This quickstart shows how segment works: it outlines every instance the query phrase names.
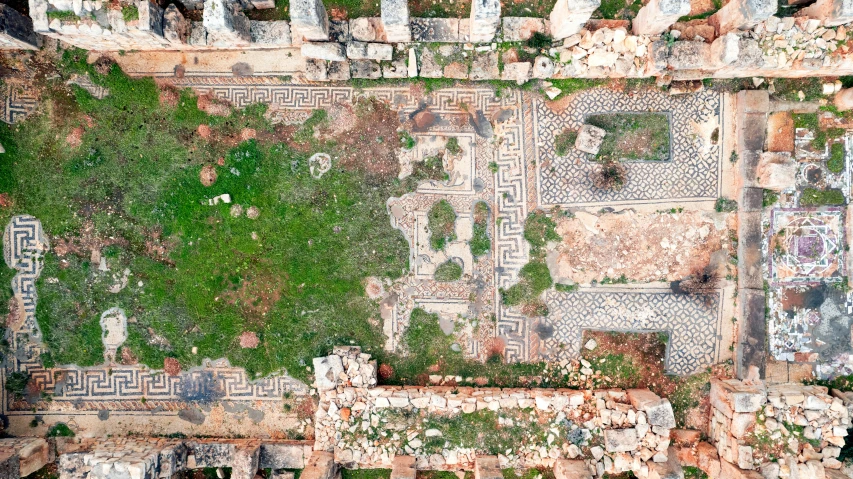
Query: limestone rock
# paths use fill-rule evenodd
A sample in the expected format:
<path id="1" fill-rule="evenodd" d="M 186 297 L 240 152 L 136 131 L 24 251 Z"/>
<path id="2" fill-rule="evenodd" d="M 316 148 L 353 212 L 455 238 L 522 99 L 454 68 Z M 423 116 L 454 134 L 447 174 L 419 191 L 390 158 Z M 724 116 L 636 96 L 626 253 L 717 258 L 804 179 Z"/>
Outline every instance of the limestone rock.
<path id="1" fill-rule="evenodd" d="M 575 144 L 575 148 L 581 151 L 594 155 L 598 154 L 600 148 L 607 131 L 592 125 L 585 124 L 579 129 Z"/>

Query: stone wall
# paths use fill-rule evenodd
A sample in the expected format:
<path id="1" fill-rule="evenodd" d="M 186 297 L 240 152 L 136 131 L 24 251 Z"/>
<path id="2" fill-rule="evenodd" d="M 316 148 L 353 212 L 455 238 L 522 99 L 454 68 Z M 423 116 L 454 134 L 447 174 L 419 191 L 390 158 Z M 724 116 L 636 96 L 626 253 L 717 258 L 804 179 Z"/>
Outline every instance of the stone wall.
<path id="1" fill-rule="evenodd" d="M 829 392 L 826 387 L 788 384 L 765 387 L 763 383 L 712 379 L 710 398 L 712 410 L 708 434 L 718 454 L 722 470 L 734 475 L 724 477 L 746 477 L 785 478 L 806 477 L 820 479 L 827 477 L 847 477 L 840 473 L 842 463 L 837 459 L 845 442 L 853 411 L 853 393 Z"/>
<path id="2" fill-rule="evenodd" d="M 40 39 L 33 29 L 32 21 L 27 17 L 19 13 L 8 5 L 0 4 L 0 50 L 36 49 L 41 44 Z"/>
<path id="3" fill-rule="evenodd" d="M 639 478 L 655 477 L 680 466 L 670 460 L 670 430 L 676 426 L 671 404 L 647 390 L 626 390 L 583 391 L 564 389 L 511 389 L 438 386 L 432 387 L 400 387 L 376 386 L 376 364 L 356 347 L 338 347 L 331 356 L 314 359 L 316 385 L 320 398 L 315 418 L 315 449 L 333 452 L 335 461 L 349 468 L 389 468 L 397 456 L 412 456 L 416 469 L 453 470 L 471 470 L 482 451 L 476 444 L 458 444 L 431 425 L 446 419 L 457 421 L 456 428 L 481 427 L 465 422 L 470 418 L 499 424 L 503 427 L 514 428 L 521 439 L 507 450 L 495 451 L 500 468 L 545 466 L 552 467 L 562 459 L 581 460 L 589 472 L 599 476 L 631 471 Z M 488 435 L 496 432 L 483 429 L 479 433 Z"/>
<path id="4" fill-rule="evenodd" d="M 57 443 L 57 454 L 59 458 L 59 474 L 61 479 L 105 479 L 109 478 L 144 479 L 171 478 L 180 471 L 202 468 L 230 467 L 233 479 L 253 479 L 259 469 L 301 469 L 307 467 L 312 454 L 312 443 L 304 441 L 266 441 L 256 440 L 140 438 L 120 438 L 70 440 L 66 439 Z"/>

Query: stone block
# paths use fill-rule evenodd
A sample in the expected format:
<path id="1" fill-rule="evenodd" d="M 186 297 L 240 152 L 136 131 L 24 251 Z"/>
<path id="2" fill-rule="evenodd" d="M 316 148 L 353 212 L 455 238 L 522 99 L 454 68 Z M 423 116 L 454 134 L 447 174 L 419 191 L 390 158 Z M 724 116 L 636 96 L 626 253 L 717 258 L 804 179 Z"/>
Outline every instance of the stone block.
<path id="1" fill-rule="evenodd" d="M 727 417 L 731 419 L 735 413 L 756 413 L 766 402 L 766 393 L 762 386 L 755 384 L 748 384 L 735 379 L 720 380 L 712 377 L 711 382 L 710 402 L 712 406 L 721 412 Z"/>
<path id="2" fill-rule="evenodd" d="M 457 79 L 468 79 L 468 65 L 464 63 L 460 62 L 453 62 L 444 67 L 443 74 L 444 78 Z"/>
<path id="3" fill-rule="evenodd" d="M 190 23 L 180 12 L 174 4 L 170 4 L 165 10 L 163 16 L 163 34 L 167 41 L 176 44 L 184 44 L 188 41 L 191 29 Z"/>
<path id="4" fill-rule="evenodd" d="M 516 81 L 517 85 L 522 85 L 530 79 L 531 62 L 515 62 L 505 64 L 503 71 L 501 74 L 501 80 L 508 81 Z"/>
<path id="5" fill-rule="evenodd" d="M 798 169 L 798 165 L 797 161 L 793 159 L 790 152 L 764 152 L 760 154 L 756 172 L 757 186 L 762 188 L 780 192 L 793 189 L 796 183 Z"/>
<path id="6" fill-rule="evenodd" d="M 848 89 L 843 89 L 836 94 L 833 100 L 834 106 L 840 111 L 847 111 L 853 108 L 853 88 L 846 88 Z"/>
<path id="7" fill-rule="evenodd" d="M 591 125 L 585 124 L 580 127 L 575 143 L 575 148 L 586 153 L 596 155 L 598 153 L 606 133 L 604 129 Z"/>
<path id="8" fill-rule="evenodd" d="M 602 0 L 557 0 L 553 9 L 549 16 L 551 36 L 556 40 L 564 39 L 581 31 L 593 12 L 600 6 Z"/>
<path id="9" fill-rule="evenodd" d="M 392 43 L 407 42 L 411 41 L 411 37 L 410 14 L 407 0 L 381 0 L 381 19 L 387 42 Z"/>
<path id="10" fill-rule="evenodd" d="M 137 5 L 139 16 L 137 27 L 140 31 L 148 31 L 160 36 L 163 36 L 163 9 L 159 7 L 159 5 L 148 0 L 138 0 Z M 211 2 L 216 0 L 207 0 Z"/>
<path id="11" fill-rule="evenodd" d="M 427 78 L 441 78 L 443 74 L 442 68 L 439 64 L 433 51 L 429 48 L 424 48 L 421 54 L 420 71 L 420 76 Z M 414 50 L 410 50 L 410 62 L 411 64 L 412 51 Z"/>
<path id="12" fill-rule="evenodd" d="M 307 42 L 302 44 L 301 51 L 303 57 L 331 61 L 342 61 L 347 58 L 345 49 L 343 45 L 338 43 L 324 42 L 325 43 L 313 42 Z"/>
<path id="13" fill-rule="evenodd" d="M 546 33 L 545 24 L 544 19 L 533 17 L 503 17 L 502 22 L 502 30 L 503 40 L 508 42 L 527 41 L 535 32 Z"/>
<path id="14" fill-rule="evenodd" d="M 50 462 L 50 452 L 48 442 L 42 438 L 23 439 L 24 443 L 20 445 L 17 451 L 17 455 L 19 462 L 18 466 L 20 477 L 25 477 L 39 470 Z"/>
<path id="15" fill-rule="evenodd" d="M 327 13 L 322 0 L 290 0 L 290 13 L 291 25 L 295 35 L 298 35 L 309 41 L 324 41 L 329 40 L 329 21 Z"/>
<path id="16" fill-rule="evenodd" d="M 697 430 L 681 429 L 672 429 L 670 432 L 670 439 L 672 444 L 686 446 L 695 446 L 700 442 L 701 436 L 701 432 Z"/>
<path id="17" fill-rule="evenodd" d="M 262 443 L 260 447 L 259 466 L 260 469 L 300 469 L 305 468 L 304 443 Z"/>
<path id="18" fill-rule="evenodd" d="M 327 79 L 331 81 L 346 81 L 351 79 L 350 62 L 348 61 L 344 61 L 342 62 L 328 62 L 327 71 Z"/>
<path id="19" fill-rule="evenodd" d="M 756 421 L 756 417 L 754 413 L 734 413 L 732 418 L 730 430 L 731 435 L 739 439 L 743 438 L 747 435 L 747 431 L 755 425 Z"/>
<path id="20" fill-rule="evenodd" d="M 646 5 L 642 7 L 635 18 L 632 22 L 633 33 L 636 35 L 658 35 L 665 31 L 681 17 L 689 14 L 691 9 L 691 4 L 690 0 L 650 0 Z"/>
<path id="21" fill-rule="evenodd" d="M 288 46 L 292 45 L 292 40 L 289 22 L 285 21 L 256 21 L 252 20 L 250 24 L 250 30 L 252 42 L 257 44 L 268 45 Z"/>
<path id="22" fill-rule="evenodd" d="M 649 472 L 648 479 L 684 479 L 684 472 L 678 460 L 678 454 L 674 447 L 669 447 L 667 451 L 667 458 L 665 462 L 648 462 Z"/>
<path id="23" fill-rule="evenodd" d="M 300 476 L 300 479 L 332 479 L 336 477 L 338 471 L 338 467 L 334 459 L 334 453 L 325 451 L 314 451 L 307 463 Z"/>
<path id="24" fill-rule="evenodd" d="M 489 52 L 475 53 L 472 62 L 470 74 L 470 79 L 475 81 L 496 79 L 500 78 L 499 61 L 499 53 L 496 51 L 487 51 Z"/>
<path id="25" fill-rule="evenodd" d="M 711 67 L 711 46 L 702 41 L 678 41 L 673 44 L 670 50 L 668 61 L 669 67 L 674 70 L 699 70 Z"/>
<path id="26" fill-rule="evenodd" d="M 40 44 L 39 36 L 35 32 L 33 20 L 21 14 L 8 5 L 0 4 L 0 44 L 7 43 L 14 45 L 16 48 L 27 49 L 36 49 Z"/>
<path id="27" fill-rule="evenodd" d="M 325 391 L 333 389 L 337 386 L 338 377 L 344 370 L 341 357 L 336 355 L 331 355 L 324 357 L 314 358 L 313 362 L 315 378 L 315 387 L 320 391 Z"/>
<path id="28" fill-rule="evenodd" d="M 778 3 L 772 0 L 733 0 L 726 4 L 707 20 L 710 25 L 714 26 L 718 35 L 724 35 L 732 31 L 739 30 L 750 29 L 759 23 L 765 20 L 775 14 L 778 7 Z"/>
<path id="29" fill-rule="evenodd" d="M 377 79 L 382 77 L 382 72 L 379 63 L 371 60 L 354 60 L 350 62 L 350 70 L 352 78 L 371 79 Z"/>
<path id="30" fill-rule="evenodd" d="M 201 468 L 208 467 L 212 468 L 221 467 L 230 467 L 234 459 L 236 451 L 236 445 L 229 443 L 203 442 L 193 442 L 188 444 L 192 456 L 195 463 L 192 468 Z"/>
<path id="31" fill-rule="evenodd" d="M 765 90 L 742 90 L 737 93 L 737 105 L 739 112 L 746 113 L 767 113 L 770 109 L 769 93 Z"/>
<path id="32" fill-rule="evenodd" d="M 347 21 L 331 20 L 329 23 L 329 41 L 346 44 L 353 39 L 350 31 L 350 23 Z"/>
<path id="33" fill-rule="evenodd" d="M 367 59 L 375 60 L 380 61 L 388 61 L 392 60 L 393 56 L 393 49 L 392 45 L 379 43 L 367 43 Z"/>
<path id="34" fill-rule="evenodd" d="M 477 456 L 474 462 L 474 479 L 502 479 L 503 476 L 497 456 Z"/>
<path id="35" fill-rule="evenodd" d="M 733 464 L 725 460 L 721 460 L 721 469 L 719 477 L 729 479 L 764 479 L 761 474 L 753 470 L 744 470 Z"/>
<path id="36" fill-rule="evenodd" d="M 853 2 L 842 0 L 818 0 L 817 2 L 800 10 L 799 15 L 818 20 L 825 26 L 831 27 L 853 22 Z"/>
<path id="37" fill-rule="evenodd" d="M 407 61 L 404 59 L 400 59 L 382 64 L 382 74 L 383 78 L 395 79 L 406 78 L 408 77 Z"/>
<path id="38" fill-rule="evenodd" d="M 593 479 L 593 475 L 583 460 L 575 460 L 559 459 L 554 464 L 553 471 L 556 479 Z"/>
<path id="39" fill-rule="evenodd" d="M 349 30 L 352 40 L 363 42 L 374 42 L 379 39 L 381 26 L 381 19 L 378 19 L 370 17 L 360 17 L 349 21 Z"/>
<path id="40" fill-rule="evenodd" d="M 49 3 L 48 0 L 28 0 L 29 16 L 32 21 L 32 27 L 34 31 L 49 31 L 49 20 L 47 16 L 47 11 L 49 7 Z M 15 11 L 15 13 L 20 13 L 10 7 L 6 6 L 5 8 Z M 119 16 L 121 16 L 121 12 L 119 12 Z M 115 10 L 108 10 L 108 12 Z"/>
<path id="41" fill-rule="evenodd" d="M 728 33 L 717 38 L 711 45 L 711 58 L 714 63 L 719 66 L 724 66 L 733 64 L 738 58 L 740 37 L 733 33 Z"/>
<path id="42" fill-rule="evenodd" d="M 607 429 L 604 431 L 605 449 L 609 452 L 630 452 L 635 450 L 638 448 L 639 442 L 636 429 L 632 428 L 627 429 Z"/>
<path id="43" fill-rule="evenodd" d="M 451 18 L 413 18 L 411 23 L 412 27 L 412 40 L 416 42 L 422 42 L 427 43 L 431 42 L 448 43 L 454 43 L 460 41 L 459 32 L 459 19 Z"/>
<path id="44" fill-rule="evenodd" d="M 231 479 L 253 479 L 259 468 L 259 463 L 260 447 L 256 444 L 253 446 L 249 444 L 236 448 L 233 461 L 231 464 Z"/>
<path id="45" fill-rule="evenodd" d="M 391 469 L 390 479 L 416 479 L 416 470 L 415 466 L 416 458 L 412 456 L 395 456 L 392 462 L 392 471 Z"/>
<path id="46" fill-rule="evenodd" d="M 206 29 L 203 25 L 203 22 L 191 22 L 191 31 L 188 43 L 193 46 L 203 46 L 207 45 L 207 33 Z"/>
<path id="47" fill-rule="evenodd" d="M 472 0 L 470 16 L 469 31 L 469 41 L 473 43 L 480 43 L 491 42 L 494 38 L 500 23 L 501 5 L 500 0 Z"/>
<path id="48" fill-rule="evenodd" d="M 358 60 L 367 59 L 367 48 L 368 44 L 366 42 L 356 41 L 349 41 L 346 46 L 346 54 L 349 59 Z"/>
<path id="49" fill-rule="evenodd" d="M 697 466 L 711 478 L 720 477 L 721 465 L 719 456 L 716 448 L 707 442 L 700 442 L 696 448 Z"/>

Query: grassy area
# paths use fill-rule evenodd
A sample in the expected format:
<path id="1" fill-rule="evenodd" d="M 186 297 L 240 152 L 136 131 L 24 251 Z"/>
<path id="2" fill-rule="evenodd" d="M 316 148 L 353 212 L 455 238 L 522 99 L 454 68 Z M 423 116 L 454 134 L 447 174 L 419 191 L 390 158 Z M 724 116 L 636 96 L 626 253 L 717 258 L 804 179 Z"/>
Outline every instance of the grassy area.
<path id="1" fill-rule="evenodd" d="M 424 429 L 436 429 L 442 432 L 442 436 L 426 437 L 423 441 L 423 448 L 426 453 L 441 453 L 448 442 L 452 447 L 473 448 L 480 452 L 493 455 L 501 454 L 508 450 L 518 450 L 522 445 L 532 443 L 536 444 L 545 443 L 549 432 L 548 425 L 531 420 L 528 412 L 517 409 L 502 410 L 500 416 L 514 418 L 512 425 L 499 423 L 499 413 L 489 410 L 480 410 L 473 413 L 449 416 L 433 414 L 423 418 Z"/>
<path id="2" fill-rule="evenodd" d="M 408 179 L 417 182 L 427 180 L 446 181 L 449 177 L 448 173 L 444 170 L 442 157 L 438 156 L 426 157 L 423 161 L 417 162 L 413 162 L 412 167 L 412 172 Z"/>
<path id="3" fill-rule="evenodd" d="M 275 7 L 271 9 L 262 9 L 264 10 L 253 9 L 244 11 L 245 15 L 251 20 L 262 21 L 278 21 L 282 20 L 286 21 L 290 21 L 289 10 L 289 0 L 275 0 Z"/>
<path id="4" fill-rule="evenodd" d="M 459 280 L 463 274 L 462 267 L 452 260 L 443 263 L 436 268 L 434 275 L 435 281 L 446 282 L 450 282 Z"/>
<path id="5" fill-rule="evenodd" d="M 577 131 L 567 129 L 555 136 L 555 151 L 558 156 L 566 156 L 574 147 L 575 142 L 577 138 Z"/>
<path id="6" fill-rule="evenodd" d="M 560 237 L 556 232 L 556 222 L 543 212 L 538 211 L 529 214 L 524 225 L 524 237 L 530 245 L 534 254 L 538 254 L 545 245 L 551 241 L 559 241 Z"/>
<path id="7" fill-rule="evenodd" d="M 762 206 L 765 208 L 771 206 L 777 202 L 779 198 L 779 194 L 772 190 L 764 189 L 763 191 Z"/>
<path id="8" fill-rule="evenodd" d="M 707 474 L 700 469 L 696 467 L 690 466 L 684 466 L 683 469 L 685 479 L 708 479 Z"/>
<path id="9" fill-rule="evenodd" d="M 723 197 L 721 197 L 716 200 L 715 205 L 715 212 L 732 212 L 737 211 L 738 206 L 737 201 Z"/>
<path id="10" fill-rule="evenodd" d="M 127 5 L 122 7 L 122 15 L 125 22 L 135 21 L 139 19 L 139 12 L 138 8 L 134 5 Z"/>
<path id="11" fill-rule="evenodd" d="M 472 254 L 475 258 L 489 252 L 491 248 L 491 242 L 488 232 L 489 216 L 489 210 L 488 205 L 484 202 L 480 201 L 475 204 L 474 209 L 474 222 L 472 228 L 472 237 L 469 243 L 469 246 Z"/>
<path id="12" fill-rule="evenodd" d="M 790 101 L 800 101 L 799 94 L 801 91 L 804 95 L 803 101 L 814 101 L 825 97 L 822 92 L 823 79 L 818 77 L 808 77 L 806 78 L 776 78 L 774 83 L 776 92 L 774 93 L 774 97 Z"/>
<path id="13" fill-rule="evenodd" d="M 661 161 L 669 160 L 670 146 L 669 121 L 667 115 L 660 113 L 614 113 L 589 116 L 585 122 L 605 130 L 606 134 L 598 154 L 599 159 Z"/>
<path id="14" fill-rule="evenodd" d="M 643 4 L 641 0 L 603 0 L 594 15 L 595 18 L 612 19 L 633 19 L 639 11 Z"/>
<path id="15" fill-rule="evenodd" d="M 456 214 L 449 202 L 445 200 L 440 200 L 432 206 L 428 214 L 428 223 L 431 234 L 430 237 L 430 245 L 436 251 L 444 249 L 445 246 L 456 239 L 455 226 Z"/>
<path id="16" fill-rule="evenodd" d="M 10 195 L 14 206 L 0 210 L 4 225 L 12 214 L 28 213 L 40 218 L 54 248 L 47 256 L 39 285 L 38 318 L 50 350 L 49 362 L 87 366 L 103 362 L 99 314 L 112 306 L 122 307 L 131 319 L 126 349 L 143 363 L 161 368 L 166 357 L 174 357 L 187 367 L 206 357 L 226 357 L 252 374 L 287 368 L 295 377 L 306 378 L 306 364 L 336 344 L 357 343 L 369 351 L 380 350 L 385 337 L 370 319 L 378 316 L 378 306 L 365 297 L 362 281 L 366 276 L 399 277 L 407 268 L 408 245 L 402 235 L 391 227 L 384 210 L 386 198 L 404 193 L 394 178 L 382 179 L 336 166 L 319 181 L 308 172 L 307 158 L 315 151 L 335 152 L 334 145 L 321 145 L 314 140 L 302 151 L 276 140 L 275 131 L 263 118 L 263 107 L 253 107 L 221 119 L 198 110 L 195 97 L 182 92 L 175 107 L 159 103 L 159 90 L 151 79 L 130 80 L 116 66 L 103 75 L 84 62 L 85 54 L 67 52 L 61 72 L 87 71 L 96 82 L 110 88 L 111 96 L 98 101 L 76 86 L 69 96 L 58 78 L 41 102 L 40 113 L 13 127 L 0 124 L 0 141 L 8 152 L 0 157 L 0 190 Z M 235 204 L 258 207 L 261 216 L 254 220 L 229 215 L 230 205 L 207 206 L 206 199 L 228 192 Z M 242 128 L 254 128 L 264 140 L 208 141 L 195 133 L 200 124 L 210 125 L 213 138 L 239 138 Z M 214 165 L 219 177 L 212 187 L 203 187 L 198 177 L 203 165 Z M 237 337 L 244 331 L 256 332 L 261 344 L 255 349 L 240 349 Z M 129 285 L 116 294 L 106 291 L 126 267 L 130 272 Z M 93 248 L 101 252 L 111 270 L 104 275 L 90 260 Z M 80 147 L 69 146 L 65 136 L 76 131 L 80 136 Z M 69 251 L 59 257 L 56 245 L 66 243 Z M 8 278 L 11 270 L 3 268 L 2 278 Z"/>
<path id="17" fill-rule="evenodd" d="M 353 469 L 341 468 L 341 479 L 389 479 L 391 474 L 391 469 Z"/>
<path id="18" fill-rule="evenodd" d="M 64 22 L 75 22 L 80 20 L 80 17 L 72 11 L 48 11 L 47 14 L 48 19 L 51 20 L 57 19 Z"/>
<path id="19" fill-rule="evenodd" d="M 834 173 L 840 173 L 844 171 L 845 161 L 845 151 L 843 143 L 833 143 L 830 149 L 830 157 L 827 161 L 827 168 Z"/>
<path id="20" fill-rule="evenodd" d="M 529 316 L 545 316 L 549 313 L 546 305 L 538 298 L 544 291 L 552 286 L 553 282 L 547 266 L 544 261 L 533 260 L 521 268 L 519 282 L 507 289 L 500 291 L 503 303 L 509 306 L 522 306 L 522 310 Z"/>
<path id="21" fill-rule="evenodd" d="M 800 205 L 805 206 L 815 206 L 838 205 L 842 205 L 846 202 L 843 194 L 841 190 L 833 188 L 823 190 L 819 190 L 814 188 L 807 188 L 803 190 L 800 200 Z"/>

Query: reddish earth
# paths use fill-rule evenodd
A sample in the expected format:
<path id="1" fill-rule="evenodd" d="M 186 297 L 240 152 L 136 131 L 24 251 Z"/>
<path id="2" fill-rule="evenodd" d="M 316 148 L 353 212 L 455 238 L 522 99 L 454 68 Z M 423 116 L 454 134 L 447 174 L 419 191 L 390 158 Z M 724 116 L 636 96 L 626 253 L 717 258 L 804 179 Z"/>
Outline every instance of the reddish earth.
<path id="1" fill-rule="evenodd" d="M 794 124 L 793 117 L 791 112 L 774 112 L 768 116 L 767 131 L 767 151 L 776 152 L 793 152 L 794 148 Z"/>
<path id="2" fill-rule="evenodd" d="M 213 185 L 217 178 L 217 173 L 215 167 L 211 165 L 206 165 L 201 168 L 199 175 L 200 181 L 205 187 L 209 187 Z"/>
<path id="3" fill-rule="evenodd" d="M 130 348 L 126 347 L 122 347 L 120 354 L 120 360 L 121 364 L 126 365 L 134 365 L 138 363 L 138 358 L 133 353 Z"/>
<path id="4" fill-rule="evenodd" d="M 259 344 L 259 339 L 255 332 L 247 331 L 242 333 L 239 339 L 239 343 L 241 348 L 248 349 L 252 349 L 256 348 Z"/>
<path id="5" fill-rule="evenodd" d="M 177 359 L 168 357 L 170 358 L 165 358 L 164 363 L 164 369 L 166 373 L 172 376 L 180 375 L 181 370 L 181 366 Z"/>
<path id="6" fill-rule="evenodd" d="M 245 317 L 257 324 L 264 324 L 265 317 L 278 302 L 285 286 L 286 279 L 277 274 L 262 268 L 256 268 L 254 272 L 244 275 L 237 286 L 231 286 L 222 294 L 226 300 L 240 308 Z"/>

